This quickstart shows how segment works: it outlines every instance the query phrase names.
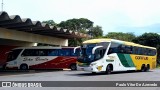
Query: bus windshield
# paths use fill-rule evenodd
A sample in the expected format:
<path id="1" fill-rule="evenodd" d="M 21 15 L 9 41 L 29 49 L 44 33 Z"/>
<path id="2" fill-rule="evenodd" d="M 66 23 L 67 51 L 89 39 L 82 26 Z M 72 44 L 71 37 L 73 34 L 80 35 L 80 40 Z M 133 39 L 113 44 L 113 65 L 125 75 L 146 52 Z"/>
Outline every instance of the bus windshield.
<path id="1" fill-rule="evenodd" d="M 78 61 L 81 62 L 86 63 L 95 61 L 100 59 L 103 58 L 105 52 L 109 44 L 109 42 L 102 42 L 100 43 L 85 44 L 83 45 L 81 47 L 80 53 L 78 57 Z M 103 47 L 99 48 L 96 49 L 94 55 L 92 52 L 93 48 L 97 46 L 101 46 Z"/>
<path id="2" fill-rule="evenodd" d="M 16 49 L 11 51 L 10 51 L 7 58 L 7 61 L 11 61 L 16 59 L 21 51 L 23 50 L 21 49 Z"/>

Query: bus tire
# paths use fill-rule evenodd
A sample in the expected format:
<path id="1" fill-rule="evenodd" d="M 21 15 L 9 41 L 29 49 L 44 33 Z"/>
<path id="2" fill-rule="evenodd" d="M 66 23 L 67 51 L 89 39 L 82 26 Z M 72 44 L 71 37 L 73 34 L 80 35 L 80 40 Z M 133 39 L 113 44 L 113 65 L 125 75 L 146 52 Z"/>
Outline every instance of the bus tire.
<path id="1" fill-rule="evenodd" d="M 141 67 L 141 72 L 145 72 L 146 70 L 145 64 L 144 63 Z"/>
<path id="2" fill-rule="evenodd" d="M 112 69 L 112 65 L 109 64 L 106 68 L 106 74 L 111 74 Z"/>
<path id="3" fill-rule="evenodd" d="M 150 66 L 151 65 L 147 64 L 146 71 L 147 73 L 150 69 Z"/>
<path id="4" fill-rule="evenodd" d="M 28 70 L 28 65 L 26 64 L 21 64 L 20 66 L 20 70 Z"/>
<path id="5" fill-rule="evenodd" d="M 70 67 L 71 70 L 77 70 L 77 68 L 76 64 L 71 64 Z"/>

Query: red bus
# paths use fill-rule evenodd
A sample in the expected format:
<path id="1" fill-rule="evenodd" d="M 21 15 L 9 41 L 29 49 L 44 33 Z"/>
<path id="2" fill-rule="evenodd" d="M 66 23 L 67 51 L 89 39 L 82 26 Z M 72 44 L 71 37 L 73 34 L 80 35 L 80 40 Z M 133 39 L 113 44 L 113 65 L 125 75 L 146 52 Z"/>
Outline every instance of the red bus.
<path id="1" fill-rule="evenodd" d="M 74 47 L 61 47 L 43 46 L 37 46 L 35 47 L 21 47 L 13 49 L 8 53 L 7 61 L 5 65 L 6 68 L 9 69 L 19 69 L 23 70 L 32 69 L 58 69 L 71 68 L 69 69 L 74 70 L 78 69 L 76 67 L 77 56 L 75 52 L 74 54 Z"/>

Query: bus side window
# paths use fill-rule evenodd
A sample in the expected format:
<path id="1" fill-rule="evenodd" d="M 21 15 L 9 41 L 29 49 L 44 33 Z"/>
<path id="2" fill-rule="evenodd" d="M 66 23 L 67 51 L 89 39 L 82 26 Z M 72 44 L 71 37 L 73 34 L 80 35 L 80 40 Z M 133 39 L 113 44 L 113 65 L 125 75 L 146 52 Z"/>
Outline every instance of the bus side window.
<path id="1" fill-rule="evenodd" d="M 29 55 L 32 56 L 47 56 L 47 52 L 46 51 L 48 50 L 42 49 L 31 49 L 29 50 L 31 54 Z"/>
<path id="2" fill-rule="evenodd" d="M 70 52 L 71 54 L 70 49 L 66 49 L 65 52 L 65 56 L 70 56 Z"/>
<path id="3" fill-rule="evenodd" d="M 136 54 L 136 47 L 132 47 L 132 54 Z"/>
<path id="4" fill-rule="evenodd" d="M 132 54 L 132 47 L 130 46 L 125 46 L 125 53 L 128 54 Z"/>
<path id="5" fill-rule="evenodd" d="M 21 56 L 36 56 L 36 50 L 34 49 L 25 49 L 22 54 Z"/>
<path id="6" fill-rule="evenodd" d="M 144 54 L 147 55 L 148 55 L 148 49 L 146 47 L 144 50 Z"/>
<path id="7" fill-rule="evenodd" d="M 140 51 L 141 55 L 144 55 L 144 48 L 141 48 L 141 53 Z"/>
<path id="8" fill-rule="evenodd" d="M 144 54 L 147 55 L 148 55 L 148 49 L 146 47 L 144 50 Z"/>
<path id="9" fill-rule="evenodd" d="M 139 54 L 139 49 L 140 48 L 136 47 L 136 53 L 134 54 Z"/>
<path id="10" fill-rule="evenodd" d="M 70 50 L 68 49 L 62 49 L 60 50 L 59 51 L 59 55 L 62 56 L 70 56 Z"/>
<path id="11" fill-rule="evenodd" d="M 110 48 L 111 48 L 113 49 L 108 51 L 110 52 L 107 54 L 114 53 L 125 53 L 125 46 L 122 44 L 120 44 L 112 42 Z M 111 51 L 112 51 L 112 52 L 111 53 Z"/>
<path id="12" fill-rule="evenodd" d="M 125 53 L 125 49 L 126 50 L 124 45 L 119 45 L 117 49 L 119 50 L 117 50 L 118 52 L 116 53 Z"/>
<path id="13" fill-rule="evenodd" d="M 44 49 L 39 49 L 38 51 L 37 49 L 38 55 L 39 56 L 48 56 L 48 50 Z"/>
<path id="14" fill-rule="evenodd" d="M 151 49 L 148 49 L 148 55 L 151 56 Z"/>
<path id="15" fill-rule="evenodd" d="M 152 56 L 156 55 L 156 50 L 152 49 L 151 50 L 151 54 Z"/>
<path id="16" fill-rule="evenodd" d="M 138 49 L 138 54 L 142 55 L 142 50 L 139 46 Z"/>
<path id="17" fill-rule="evenodd" d="M 148 55 L 148 51 L 147 48 L 142 48 L 141 51 L 142 49 L 141 54 L 144 55 Z"/>
<path id="18" fill-rule="evenodd" d="M 133 48 L 134 47 L 130 46 L 130 54 L 133 54 Z"/>
<path id="19" fill-rule="evenodd" d="M 49 50 L 48 51 L 48 56 L 58 56 L 58 51 L 60 50 L 56 49 L 51 49 Z"/>
<path id="20" fill-rule="evenodd" d="M 28 54 L 28 50 L 25 49 L 21 55 L 22 56 L 28 56 L 29 52 Z"/>
<path id="21" fill-rule="evenodd" d="M 156 49 L 155 51 L 154 49 L 154 55 L 158 54 L 157 53 Z"/>

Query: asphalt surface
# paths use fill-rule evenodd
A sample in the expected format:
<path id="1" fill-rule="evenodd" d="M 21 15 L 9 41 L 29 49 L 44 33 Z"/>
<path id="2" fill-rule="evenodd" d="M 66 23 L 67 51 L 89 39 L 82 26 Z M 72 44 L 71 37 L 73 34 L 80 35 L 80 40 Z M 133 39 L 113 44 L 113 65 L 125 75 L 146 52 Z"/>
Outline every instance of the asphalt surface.
<path id="1" fill-rule="evenodd" d="M 43 70 L 33 71 L 35 70 L 27 71 L 0 71 L 0 81 L 160 81 L 160 69 L 155 69 L 148 72 L 137 72 L 133 71 L 127 72 L 115 72 L 109 75 L 103 73 L 99 73 L 94 75 L 89 72 L 80 71 L 76 71 L 64 70 L 65 71 L 59 70 L 55 70 L 57 71 L 49 70 L 45 71 Z M 44 88 L 45 87 L 41 88 L 0 88 L 0 90 L 29 90 L 27 89 L 34 90 L 42 90 L 46 89 L 51 90 L 136 90 L 134 89 L 141 90 L 160 90 L 160 87 L 50 87 Z"/>

